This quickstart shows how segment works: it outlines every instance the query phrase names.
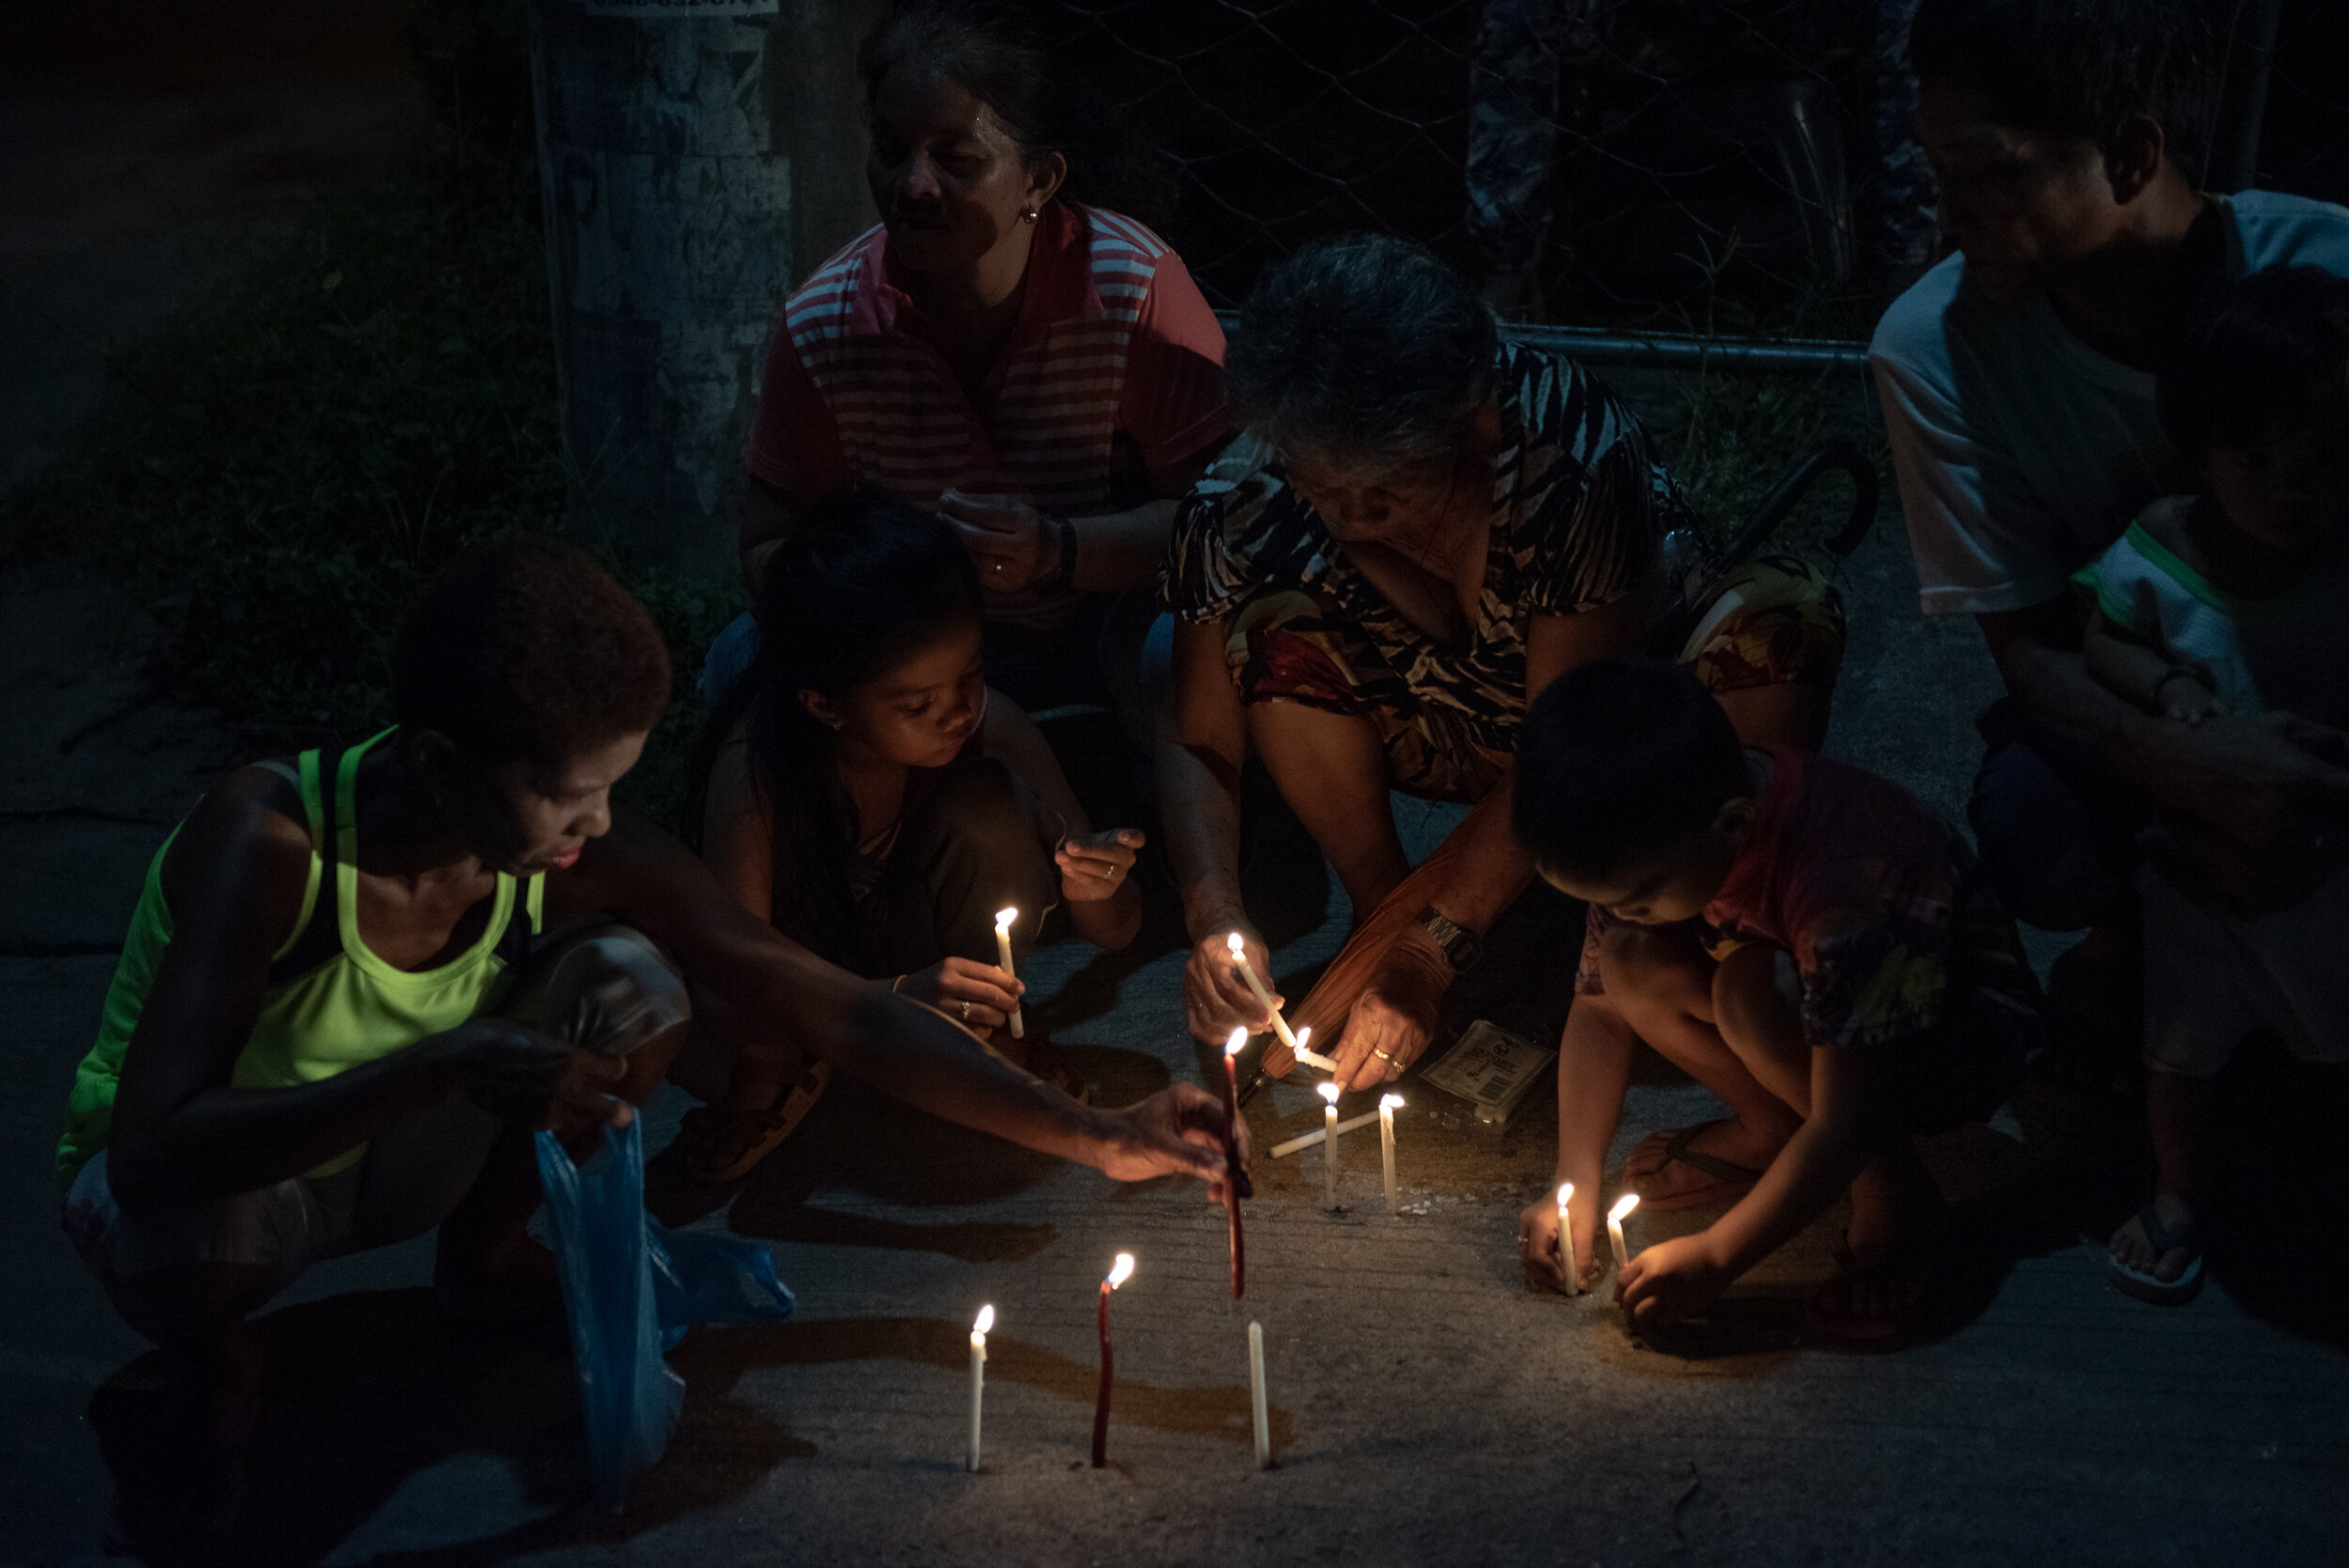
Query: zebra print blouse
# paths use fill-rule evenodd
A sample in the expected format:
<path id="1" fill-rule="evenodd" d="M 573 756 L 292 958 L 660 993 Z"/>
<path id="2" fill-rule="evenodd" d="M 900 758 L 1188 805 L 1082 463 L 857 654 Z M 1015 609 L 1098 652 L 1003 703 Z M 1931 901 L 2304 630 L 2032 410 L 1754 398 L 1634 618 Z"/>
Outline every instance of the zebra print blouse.
<path id="1" fill-rule="evenodd" d="M 1441 646 L 1392 606 L 1346 555 L 1318 515 L 1286 483 L 1279 464 L 1252 435 L 1243 435 L 1213 464 L 1179 510 L 1171 544 L 1166 595 L 1169 610 L 1190 623 L 1221 619 L 1263 593 L 1300 589 L 1314 592 L 1330 618 L 1351 623 L 1415 698 L 1455 709 L 1468 720 L 1482 744 L 1512 750 L 1527 702 L 1526 640 L 1532 616 L 1572 614 L 1626 598 L 1654 569 L 1662 535 L 1688 520 L 1687 504 L 1637 418 L 1597 379 L 1569 358 L 1526 346 L 1503 344 L 1496 378 L 1504 441 L 1495 467 L 1486 578 L 1468 647 Z"/>

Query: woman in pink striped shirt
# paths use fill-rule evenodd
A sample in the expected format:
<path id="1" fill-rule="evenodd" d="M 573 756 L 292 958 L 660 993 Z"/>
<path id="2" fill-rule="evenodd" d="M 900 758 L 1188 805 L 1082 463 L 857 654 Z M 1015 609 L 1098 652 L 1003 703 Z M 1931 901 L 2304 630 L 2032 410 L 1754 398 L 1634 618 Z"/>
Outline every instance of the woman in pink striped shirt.
<path id="1" fill-rule="evenodd" d="M 1135 680 L 1175 503 L 1231 434 L 1221 386 L 1222 332 L 1182 262 L 1145 224 L 1115 208 L 1163 209 L 1168 170 L 1076 87 L 1030 23 L 994 0 L 920 0 L 894 8 L 859 52 L 873 134 L 867 174 L 883 222 L 816 271 L 788 300 L 773 338 L 746 459 L 751 480 L 740 541 L 750 575 L 818 498 L 873 484 L 947 519 L 971 553 L 985 587 L 989 682 L 1029 708 L 1088 701 L 1135 711 Z"/>

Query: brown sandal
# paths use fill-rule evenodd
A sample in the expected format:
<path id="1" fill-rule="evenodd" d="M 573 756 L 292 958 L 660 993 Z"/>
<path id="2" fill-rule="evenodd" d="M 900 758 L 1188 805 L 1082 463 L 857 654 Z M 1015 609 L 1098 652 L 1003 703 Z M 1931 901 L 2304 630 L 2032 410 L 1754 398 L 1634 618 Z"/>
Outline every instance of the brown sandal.
<path id="1" fill-rule="evenodd" d="M 771 1104 L 763 1107 L 703 1106 L 686 1113 L 678 1136 L 684 1172 L 693 1180 L 711 1186 L 728 1185 L 743 1178 L 798 1128 L 832 1081 L 835 1072 L 831 1063 L 817 1061 L 799 1080 L 790 1082 Z"/>

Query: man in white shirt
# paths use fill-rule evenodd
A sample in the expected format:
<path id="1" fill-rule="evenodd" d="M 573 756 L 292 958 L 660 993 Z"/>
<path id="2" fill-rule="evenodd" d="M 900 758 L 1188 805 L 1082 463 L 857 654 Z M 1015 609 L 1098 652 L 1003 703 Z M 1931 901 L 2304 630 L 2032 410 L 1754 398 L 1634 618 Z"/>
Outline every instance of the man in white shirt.
<path id="1" fill-rule="evenodd" d="M 2134 910 L 2126 874 L 2135 831 L 2157 804 L 2206 826 L 2210 855 L 2253 878 L 2280 857 L 2349 859 L 2349 835 L 2324 830 L 2349 819 L 2349 773 L 2308 754 L 2263 719 L 2227 718 L 2194 728 L 2137 711 L 2090 679 L 2079 652 L 2084 613 L 2069 574 L 2102 551 L 2150 500 L 2197 487 L 2194 461 L 2169 447 L 2155 413 L 2153 372 L 2199 291 L 2214 278 L 2294 261 L 2349 274 L 2349 210 L 2265 192 L 2214 197 L 2193 189 L 2183 142 L 2202 125 L 2208 42 L 2193 0 L 1922 0 L 1911 34 L 1923 144 L 1940 185 L 1942 228 L 1955 251 L 1891 305 L 1876 329 L 1872 354 L 1925 613 L 1974 614 L 2011 695 L 1983 719 L 1991 752 L 1977 781 L 1971 815 L 1985 863 L 2015 912 L 2049 929 L 2099 928 L 2081 950 L 2125 959 Z"/>

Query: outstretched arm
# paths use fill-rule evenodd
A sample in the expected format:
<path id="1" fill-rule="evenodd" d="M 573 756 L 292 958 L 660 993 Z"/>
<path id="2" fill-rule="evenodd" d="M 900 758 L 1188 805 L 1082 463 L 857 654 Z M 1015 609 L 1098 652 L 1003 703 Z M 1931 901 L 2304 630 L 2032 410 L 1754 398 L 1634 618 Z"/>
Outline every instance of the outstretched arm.
<path id="1" fill-rule="evenodd" d="M 1122 1181 L 1179 1172 L 1200 1176 L 1221 1203 L 1225 1173 L 1221 1105 L 1196 1086 L 1179 1085 L 1121 1111 L 1087 1107 L 989 1054 L 972 1050 L 968 1036 L 942 1017 L 822 961 L 740 909 L 682 845 L 647 824 L 621 815 L 609 834 L 591 842 L 573 869 L 548 874 L 548 904 L 552 916 L 603 910 L 636 926 L 661 943 L 690 975 L 751 1018 L 894 1097 L 939 1117 L 1050 1154 L 1089 1164 Z"/>

